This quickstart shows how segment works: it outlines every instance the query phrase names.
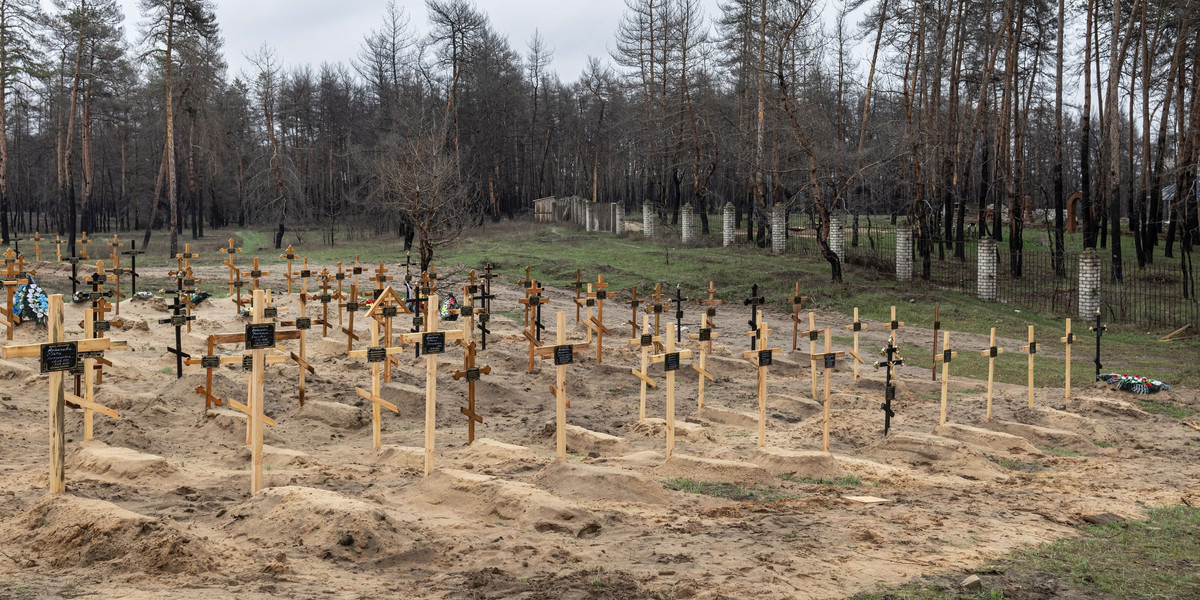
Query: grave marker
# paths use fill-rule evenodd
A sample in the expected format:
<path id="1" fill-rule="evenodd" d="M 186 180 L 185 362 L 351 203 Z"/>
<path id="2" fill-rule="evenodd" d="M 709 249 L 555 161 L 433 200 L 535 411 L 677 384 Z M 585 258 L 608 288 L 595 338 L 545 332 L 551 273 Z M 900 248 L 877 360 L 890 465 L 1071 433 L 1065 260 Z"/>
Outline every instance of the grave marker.
<path id="1" fill-rule="evenodd" d="M 119 252 L 118 248 L 124 247 L 124 244 L 118 241 L 118 235 L 114 234 L 111 242 L 107 242 L 106 245 L 111 248 L 110 256 L 112 268 L 119 267 Z"/>
<path id="2" fill-rule="evenodd" d="M 360 339 L 355 332 L 354 318 L 355 314 L 360 310 L 357 288 L 357 284 L 352 283 L 350 287 L 350 295 L 348 300 L 345 305 L 345 309 L 347 314 L 347 327 L 343 327 L 342 330 L 346 335 L 347 353 L 353 351 L 354 340 Z"/>
<path id="3" fill-rule="evenodd" d="M 939 425 L 945 425 L 947 417 L 948 387 L 950 374 L 949 369 L 951 361 L 957 357 L 957 352 L 952 351 L 950 347 L 949 338 L 950 332 L 946 331 L 943 334 L 943 341 L 942 345 L 943 351 L 940 357 L 934 358 L 942 363 L 941 401 L 941 405 Z"/>
<path id="4" fill-rule="evenodd" d="M 938 333 L 941 328 L 941 325 L 939 317 L 939 306 L 935 305 L 934 313 L 933 334 L 933 361 L 931 372 L 931 380 L 937 381 Z"/>
<path id="5" fill-rule="evenodd" d="M 184 360 L 192 357 L 182 350 L 181 339 L 181 329 L 189 322 L 195 319 L 195 316 L 185 314 L 186 304 L 183 300 L 183 290 L 177 290 L 174 301 L 170 306 L 172 317 L 158 320 L 159 324 L 170 324 L 175 330 L 175 347 L 168 347 L 168 353 L 176 355 L 177 373 L 177 379 L 181 379 Z"/>
<path id="6" fill-rule="evenodd" d="M 680 343 L 682 339 L 681 337 L 683 328 L 682 321 L 684 316 L 684 312 L 681 304 L 689 299 L 682 296 L 681 287 L 678 283 L 676 297 L 672 300 L 675 304 L 676 312 L 675 316 L 677 321 L 676 326 L 676 343 Z"/>
<path id="7" fill-rule="evenodd" d="M 823 424 L 822 451 L 829 452 L 829 447 L 831 416 L 831 374 L 836 365 L 836 359 L 845 356 L 845 352 L 832 352 L 832 329 L 827 327 L 824 331 L 824 353 L 815 357 L 820 359 L 823 365 L 824 371 Z"/>
<path id="8" fill-rule="evenodd" d="M 518 301 L 525 306 L 527 328 L 522 333 L 529 343 L 529 361 L 528 372 L 532 374 L 536 350 L 542 347 L 541 332 L 545 328 L 541 321 L 541 306 L 550 300 L 541 296 L 542 289 L 536 281 L 532 280 L 526 290 L 527 296 Z M 532 320 L 528 316 L 530 312 L 534 313 Z"/>
<path id="9" fill-rule="evenodd" d="M 257 292 L 260 288 L 260 278 L 270 275 L 270 272 L 264 271 L 260 269 L 258 256 L 252 259 L 252 268 L 249 275 L 253 283 L 253 290 Z"/>
<path id="10" fill-rule="evenodd" d="M 469 273 L 467 285 L 462 286 L 463 296 L 463 304 L 456 311 L 459 316 L 463 319 L 463 330 L 465 334 L 465 338 L 464 343 L 469 344 L 473 341 L 473 337 L 475 328 L 475 316 L 483 311 L 475 306 L 476 294 L 480 293 L 480 287 L 477 282 L 476 272 L 472 269 Z"/>
<path id="11" fill-rule="evenodd" d="M 438 310 L 431 310 L 426 321 L 425 332 L 401 334 L 400 339 L 401 343 L 418 343 L 423 346 L 427 361 L 426 384 L 425 445 L 425 475 L 429 476 L 434 467 L 437 367 L 437 357 L 444 349 L 446 340 L 459 340 L 463 338 L 463 332 L 459 330 L 438 331 L 439 319 Z M 429 304 L 437 305 L 439 297 L 435 294 L 429 297 Z"/>
<path id="12" fill-rule="evenodd" d="M 87 245 L 92 242 L 87 238 L 87 232 L 82 232 L 80 241 L 81 249 L 79 257 L 84 260 L 89 260 L 90 258 L 87 251 Z"/>
<path id="13" fill-rule="evenodd" d="M 819 338 L 820 332 L 815 326 L 815 312 L 809 311 L 809 330 L 801 333 L 809 338 L 810 344 L 809 356 L 810 360 L 811 385 L 812 397 L 814 401 L 818 401 L 817 390 L 817 361 L 819 357 L 816 352 L 816 345 Z"/>
<path id="14" fill-rule="evenodd" d="M 649 364 L 649 351 L 655 342 L 660 342 L 661 338 L 652 334 L 650 330 L 648 315 L 643 315 L 643 324 L 642 335 L 629 340 L 629 344 L 639 346 L 641 351 L 640 371 L 631 367 L 631 373 L 640 380 L 640 391 L 639 422 L 646 419 L 646 402 L 647 386 L 656 388 L 656 383 L 648 377 L 647 372 Z"/>
<path id="15" fill-rule="evenodd" d="M 756 282 L 752 287 L 751 294 L 748 298 L 744 299 L 744 305 L 750 307 L 751 311 L 751 317 L 748 322 L 751 331 L 746 334 L 751 337 L 751 350 L 756 350 L 758 337 L 756 333 L 758 329 L 757 324 L 757 319 L 760 312 L 759 307 L 765 304 L 765 297 L 758 294 L 758 285 Z"/>
<path id="16" fill-rule="evenodd" d="M 72 267 L 72 272 L 69 280 L 72 285 L 72 298 L 77 293 L 79 284 L 84 282 L 78 278 L 78 266 L 80 262 L 84 262 L 86 259 L 79 256 L 70 256 L 63 261 L 70 263 Z"/>
<path id="17" fill-rule="evenodd" d="M 759 310 L 753 320 L 756 326 L 756 333 L 755 340 L 762 339 L 762 350 L 754 349 L 744 352 L 744 358 L 752 362 L 757 368 L 759 411 L 757 448 L 761 448 L 765 446 L 766 426 L 766 414 L 767 380 L 770 365 L 775 354 L 781 352 L 781 348 L 769 348 L 768 337 L 771 332 L 763 318 Z"/>
<path id="18" fill-rule="evenodd" d="M 566 315 L 565 311 L 559 311 L 556 316 L 557 338 L 555 346 L 539 350 L 540 359 L 553 360 L 556 370 L 556 384 L 550 388 L 556 399 L 556 458 L 561 461 L 566 459 L 566 409 L 570 404 L 565 390 L 566 366 L 573 363 L 574 352 L 587 348 L 589 344 L 581 344 L 571 345 L 566 342 Z"/>
<path id="19" fill-rule="evenodd" d="M 491 332 L 487 327 L 490 320 L 490 301 L 496 297 L 490 291 L 490 285 L 491 279 L 495 277 L 490 271 L 492 267 L 491 262 L 485 264 L 485 274 L 481 277 L 482 282 L 479 286 L 479 291 L 478 295 L 473 296 L 471 300 L 480 302 L 481 308 L 476 309 L 479 315 L 478 324 L 477 326 L 481 333 L 481 341 L 480 350 L 486 350 L 487 334 Z"/>
<path id="20" fill-rule="evenodd" d="M 796 282 L 792 305 L 793 309 L 791 316 L 793 323 L 793 352 L 797 351 L 798 343 L 798 337 L 799 333 L 798 328 L 801 322 L 800 315 L 803 309 L 803 302 L 807 301 L 808 297 L 800 295 L 800 283 Z M 810 321 L 810 331 L 812 328 L 812 324 Z"/>
<path id="21" fill-rule="evenodd" d="M 1028 408 L 1034 409 L 1034 359 L 1037 352 L 1037 346 L 1034 336 L 1034 326 L 1030 325 L 1028 328 L 1028 343 L 1020 349 L 1028 355 Z"/>
<path id="22" fill-rule="evenodd" d="M 328 337 L 328 330 L 330 326 L 328 315 L 328 305 L 335 300 L 340 300 L 340 297 L 335 297 L 329 290 L 331 276 L 328 268 L 323 268 L 319 278 L 321 280 L 320 293 L 313 296 L 322 304 L 322 317 L 319 322 L 322 326 L 322 338 Z"/>
<path id="23" fill-rule="evenodd" d="M 460 412 L 468 417 L 468 445 L 472 445 L 475 438 L 475 423 L 483 424 L 483 419 L 476 411 L 476 383 L 482 375 L 487 375 L 491 373 L 491 368 L 488 364 L 481 367 L 476 367 L 476 346 L 474 342 L 469 342 L 464 352 L 464 369 L 454 372 L 453 379 L 457 380 L 465 378 L 468 384 L 468 407 L 460 407 Z"/>
<path id="24" fill-rule="evenodd" d="M 41 262 L 40 253 L 40 241 L 45 241 L 45 238 L 41 237 L 39 232 L 35 231 L 35 236 L 28 240 L 34 242 L 35 246 L 35 262 Z"/>
<path id="25" fill-rule="evenodd" d="M 675 342 L 677 331 L 671 331 L 672 326 L 668 325 L 665 352 L 649 357 L 652 363 L 663 363 L 666 381 L 666 457 L 671 458 L 675 442 L 675 375 L 680 366 L 680 360 L 684 358 L 691 358 L 691 350 L 676 351 Z"/>
<path id="26" fill-rule="evenodd" d="M 1097 379 L 1099 377 L 1102 367 L 1100 359 L 1101 353 L 1101 339 L 1107 328 L 1101 322 L 1101 309 L 1097 308 L 1096 314 L 1095 325 L 1090 327 L 1090 331 L 1094 332 L 1096 343 L 1096 349 L 1094 361 Z"/>
<path id="27" fill-rule="evenodd" d="M 637 321 L 638 309 L 641 303 L 637 297 L 637 286 L 632 286 L 631 291 L 632 297 L 630 301 L 624 302 L 631 307 L 632 314 L 630 319 L 627 324 L 631 325 L 631 337 L 637 337 Z"/>
<path id="28" fill-rule="evenodd" d="M 650 297 L 651 303 L 643 310 L 654 315 L 654 335 L 658 337 L 661 333 L 661 316 L 666 307 L 662 302 L 666 297 L 662 291 L 662 283 L 657 283 L 654 288 L 654 292 Z M 656 351 L 661 352 L 663 348 L 662 343 L 656 343 L 655 346 Z"/>
<path id="29" fill-rule="evenodd" d="M 576 320 L 577 324 L 580 320 L 580 315 L 581 301 L 583 298 L 584 281 L 583 283 L 581 269 L 577 269 L 576 276 L 574 283 L 575 290 Z"/>
<path id="30" fill-rule="evenodd" d="M 394 338 L 392 319 L 402 313 L 409 315 L 409 311 L 405 304 L 393 287 L 389 286 L 382 290 L 372 303 L 371 308 L 366 312 L 366 316 L 383 325 L 383 347 L 391 346 Z M 390 382 L 393 364 L 399 367 L 399 361 L 395 356 L 389 355 L 384 363 L 383 370 L 385 382 Z"/>
<path id="31" fill-rule="evenodd" d="M 356 394 L 372 403 L 372 449 L 379 450 L 381 446 L 381 406 L 398 414 L 398 407 L 381 397 L 381 367 L 387 364 L 391 355 L 402 353 L 404 348 L 398 346 L 392 347 L 386 342 L 381 344 L 380 337 L 380 323 L 376 320 L 372 319 L 369 324 L 371 339 L 371 346 L 362 350 L 350 351 L 347 355 L 358 358 L 366 357 L 371 367 L 372 375 L 371 392 L 356 387 Z"/>
<path id="32" fill-rule="evenodd" d="M 29 283 L 28 278 L 23 276 L 21 269 L 17 266 L 16 255 L 12 248 L 8 248 L 4 255 L 5 270 L 3 272 L 3 284 L 6 289 L 7 302 L 4 308 L 0 313 L 4 317 L 2 322 L 6 328 L 6 337 L 8 341 L 13 341 L 13 328 L 22 321 L 13 310 L 16 288 Z"/>
<path id="33" fill-rule="evenodd" d="M 249 376 L 247 406 L 249 410 L 249 441 L 251 448 L 251 495 L 256 494 L 264 488 L 263 460 L 264 377 L 265 379 L 267 349 L 273 347 L 275 342 L 275 324 L 264 319 L 264 310 L 266 306 L 266 296 L 264 290 L 257 289 L 253 290 L 252 312 L 252 323 L 246 326 L 245 339 L 245 348 L 250 351 L 251 367 Z"/>
<path id="34" fill-rule="evenodd" d="M 597 364 L 602 363 L 603 351 L 603 336 L 612 333 L 603 323 L 603 309 L 604 303 L 607 298 L 607 288 L 609 284 L 604 282 L 603 275 L 599 275 L 597 284 L 588 284 L 588 300 L 595 303 L 597 311 L 595 318 L 591 314 L 591 305 L 588 306 L 588 319 L 585 324 L 588 329 L 590 342 L 590 333 L 594 331 L 597 339 Z"/>
<path id="35" fill-rule="evenodd" d="M 281 322 L 281 325 L 295 328 L 299 333 L 299 343 L 298 352 L 289 352 L 290 358 L 297 363 L 299 371 L 298 376 L 298 398 L 300 407 L 303 407 L 306 396 L 306 372 L 315 374 L 315 369 L 307 360 L 307 333 L 315 322 L 307 314 L 307 306 L 309 295 L 307 287 L 308 281 L 312 274 L 307 265 L 307 258 L 303 258 L 303 268 L 298 275 L 301 281 L 301 290 L 299 296 L 299 311 L 296 320 Z M 316 321 L 323 322 L 323 318 Z"/>
<path id="36" fill-rule="evenodd" d="M 712 352 L 712 340 L 720 335 L 715 329 L 711 315 L 706 315 L 703 320 L 706 321 L 697 334 L 690 334 L 688 338 L 699 340 L 701 344 L 699 353 L 698 364 L 694 361 L 690 367 L 698 373 L 698 388 L 697 409 L 703 409 L 704 398 L 705 378 L 715 382 L 715 378 L 706 368 L 706 356 Z M 715 312 L 714 308 L 710 307 L 709 310 Z"/>
<path id="37" fill-rule="evenodd" d="M 294 279 L 293 266 L 293 262 L 297 257 L 293 249 L 293 246 L 289 244 L 284 254 L 280 254 L 280 258 L 285 258 L 287 261 L 287 273 L 284 275 L 287 282 L 287 293 L 289 296 L 292 292 L 292 287 Z"/>
<path id="38" fill-rule="evenodd" d="M 233 255 L 237 253 L 242 253 L 243 249 L 239 247 L 235 248 L 234 237 L 228 238 L 228 247 L 220 248 L 219 252 L 226 254 L 227 258 L 223 264 L 229 267 L 229 294 L 232 298 L 234 294 L 234 282 L 236 269 L 234 264 Z"/>
<path id="39" fill-rule="evenodd" d="M 982 351 L 980 351 L 980 355 L 988 358 L 989 365 L 988 369 L 986 422 L 992 421 L 992 407 L 993 393 L 994 371 L 995 360 L 998 355 L 1004 353 L 1004 349 L 996 346 L 996 328 L 992 327 L 990 334 L 990 341 L 989 348 Z"/>
<path id="40" fill-rule="evenodd" d="M 78 356 L 83 362 L 83 372 L 84 384 L 82 398 L 78 395 L 67 395 L 66 401 L 84 409 L 84 439 L 89 441 L 94 439 L 93 413 L 98 412 L 119 420 L 119 416 L 115 410 L 103 406 L 95 401 L 94 390 L 97 381 L 95 376 L 98 366 L 96 361 L 103 360 L 104 349 L 97 350 L 80 352 Z M 84 310 L 84 339 L 93 339 L 97 337 L 94 327 L 94 319 L 91 313 L 94 309 L 89 308 Z M 110 346 L 109 350 L 122 349 L 128 349 L 126 342 L 117 342 Z"/>
<path id="41" fill-rule="evenodd" d="M 853 331 L 853 349 L 847 352 L 856 360 L 853 361 L 854 369 L 854 383 L 858 382 L 860 371 L 860 365 L 865 364 L 865 362 L 861 357 L 859 350 L 860 332 L 868 326 L 859 320 L 859 310 L 857 306 L 853 310 L 854 318 L 852 324 L 845 326 L 845 329 Z"/>
<path id="42" fill-rule="evenodd" d="M 1065 343 L 1065 383 L 1064 398 L 1069 400 L 1071 388 L 1071 352 L 1074 341 L 1074 336 L 1072 332 L 1071 319 L 1067 318 L 1065 321 L 1065 336 L 1060 338 L 1060 342 Z"/>
<path id="43" fill-rule="evenodd" d="M 61 239 L 61 235 L 56 235 L 55 246 L 56 244 L 56 262 L 62 263 L 61 245 L 66 242 Z"/>
<path id="44" fill-rule="evenodd" d="M 895 415 L 891 405 L 895 398 L 896 390 L 893 380 L 896 376 L 895 367 L 904 365 L 904 359 L 898 355 L 899 349 L 895 343 L 895 328 L 897 324 L 894 317 L 895 308 L 892 307 L 893 320 L 892 325 L 892 333 L 889 337 L 888 343 L 881 353 L 885 356 L 885 360 L 873 363 L 876 369 L 886 367 L 885 382 L 885 401 L 881 405 L 885 418 L 884 435 L 886 436 L 890 430 L 890 421 Z"/>

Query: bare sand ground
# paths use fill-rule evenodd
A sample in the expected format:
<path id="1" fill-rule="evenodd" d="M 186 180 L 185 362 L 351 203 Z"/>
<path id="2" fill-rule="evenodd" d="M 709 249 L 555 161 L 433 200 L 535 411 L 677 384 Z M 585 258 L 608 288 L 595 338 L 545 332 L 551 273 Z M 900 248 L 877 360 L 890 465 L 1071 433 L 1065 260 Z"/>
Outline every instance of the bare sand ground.
<path id="1" fill-rule="evenodd" d="M 1036 410 L 1025 408 L 1025 388 L 998 383 L 993 423 L 983 423 L 985 382 L 952 378 L 951 425 L 938 428 L 938 389 L 927 367 L 903 366 L 891 436 L 882 436 L 883 372 L 867 367 L 855 384 L 849 364 L 841 361 L 833 378 L 832 456 L 820 454 L 821 418 L 810 396 L 809 365 L 795 356 L 780 356 L 770 373 L 766 449 L 756 449 L 756 370 L 743 359 L 745 309 L 723 306 L 715 321 L 722 334 L 707 365 L 718 378 L 706 387 L 706 410 L 696 411 L 696 373 L 679 371 L 676 456 L 664 459 L 664 386 L 649 391 L 646 423 L 638 423 L 638 381 L 628 372 L 638 363 L 622 292 L 607 304 L 604 363 L 588 353 L 569 369 L 569 461 L 554 462 L 552 367 L 543 362 L 529 375 L 521 324 L 498 312 L 518 310 L 519 287 L 497 282 L 491 338 L 478 360 L 495 369 L 478 384 L 479 440 L 466 446 L 465 384 L 449 378 L 463 358 L 457 347 L 440 357 L 437 419 L 437 473 L 422 478 L 424 360 L 407 353 L 385 395 L 400 405 L 400 414 L 383 413 L 383 450 L 371 449 L 370 408 L 353 390 L 370 384 L 366 361 L 344 357 L 344 335 L 312 330 L 308 349 L 315 369 L 305 408 L 298 407 L 294 363 L 269 368 L 265 408 L 278 424 L 266 432 L 267 490 L 251 498 L 244 418 L 225 408 L 208 409 L 193 389 L 205 379 L 198 365 L 176 380 L 164 302 L 124 301 L 114 338 L 128 340 L 132 350 L 114 353 L 96 398 L 122 413 L 119 421 L 97 415 L 95 441 L 83 443 L 81 411 L 68 409 L 67 496 L 47 497 L 47 383 L 32 360 L 0 361 L 0 597 L 187 598 L 833 598 L 939 571 L 965 569 L 1018 547 L 1070 535 L 1083 515 L 1107 512 L 1138 518 L 1145 506 L 1200 502 L 1200 449 L 1196 432 L 1138 408 L 1136 396 L 1093 384 L 1064 401 L 1062 388 L 1038 389 Z M 736 501 L 670 490 L 661 485 L 668 477 L 732 482 L 782 495 L 776 502 Z M 199 357 L 208 334 L 242 329 L 228 298 L 203 302 L 183 349 Z M 552 327 L 554 310 L 568 310 L 572 342 L 585 338 L 574 318 L 573 290 L 552 289 L 544 320 Z M 216 394 L 244 401 L 246 374 L 224 366 L 216 377 Z M 790 350 L 790 319 L 768 309 L 773 344 Z M 862 486 L 838 487 L 781 479 L 858 475 Z M 1175 389 L 1156 398 L 1200 410 L 1195 390 Z M 20 326 L 15 343 L 40 342 L 45 330 Z M 276 293 L 285 320 L 297 314 L 297 298 Z M 876 326 L 864 333 L 863 348 L 877 349 L 885 338 Z M 960 348 L 986 345 L 984 335 L 954 334 Z M 846 315 L 820 313 L 818 327 L 848 324 Z M 81 307 L 68 306 L 68 332 L 80 332 Z M 872 495 L 890 502 L 872 505 L 846 501 L 843 495 Z M 923 344 L 931 332 L 906 327 L 900 336 Z M 1038 368 L 1062 369 L 1048 348 Z M 61 276 L 64 268 L 44 265 L 41 278 Z M 926 364 L 929 351 L 912 349 L 913 363 Z M 226 271 L 215 267 L 199 274 L 219 281 Z M 699 315 L 699 305 L 688 303 L 689 321 Z M 276 274 L 267 281 L 278 291 L 284 288 Z M 661 365 L 650 376 L 662 383 Z"/>

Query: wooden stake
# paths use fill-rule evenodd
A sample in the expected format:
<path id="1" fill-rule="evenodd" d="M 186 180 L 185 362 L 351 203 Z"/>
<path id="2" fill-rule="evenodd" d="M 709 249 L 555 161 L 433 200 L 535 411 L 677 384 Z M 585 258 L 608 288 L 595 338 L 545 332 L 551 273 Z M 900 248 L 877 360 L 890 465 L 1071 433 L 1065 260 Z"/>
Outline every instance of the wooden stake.
<path id="1" fill-rule="evenodd" d="M 251 470 L 251 495 L 256 494 L 264 488 L 263 463 L 263 434 L 265 363 L 266 347 L 251 350 L 252 365 L 247 405 L 250 410 L 249 422 L 252 461 Z M 274 325 L 265 319 L 264 312 L 266 305 L 265 290 L 257 289 L 253 291 L 252 314 L 252 325 L 268 325 L 261 330 L 270 329 L 273 346 L 274 334 Z M 251 339 L 246 339 L 247 349 L 251 348 Z"/>
<path id="2" fill-rule="evenodd" d="M 34 242 L 35 248 L 35 262 L 41 262 L 40 253 L 40 241 L 45 241 L 45 239 L 40 236 L 39 232 L 35 231 L 35 236 L 28 240 Z"/>
<path id="3" fill-rule="evenodd" d="M 931 371 L 931 380 L 937 381 L 937 370 L 938 340 L 938 333 L 941 327 L 939 316 L 939 306 L 935 304 L 933 330 L 933 363 Z"/>
<path id="4" fill-rule="evenodd" d="M 242 248 L 235 248 L 234 239 L 234 238 L 228 238 L 228 247 L 219 249 L 219 252 L 227 255 L 227 259 L 223 264 L 229 267 L 229 294 L 232 298 L 234 294 L 234 283 L 236 270 L 233 258 L 233 254 L 238 253 L 242 253 Z"/>
<path id="5" fill-rule="evenodd" d="M 987 397 L 986 420 L 989 423 L 992 419 L 992 404 L 993 396 L 994 368 L 996 356 L 1004 353 L 1004 349 L 996 346 L 996 328 L 992 327 L 990 334 L 990 341 L 989 348 L 980 352 L 981 356 L 988 357 L 989 363 L 987 389 Z"/>
<path id="6" fill-rule="evenodd" d="M 949 338 L 950 333 L 947 331 L 943 331 L 943 352 L 941 358 L 935 357 L 935 360 L 940 360 L 942 364 L 941 399 L 941 404 L 939 425 L 945 425 L 947 418 L 948 386 L 950 377 L 949 368 L 953 359 L 957 357 L 957 352 L 952 351 L 950 347 Z"/>
<path id="7" fill-rule="evenodd" d="M 573 364 L 575 355 L 579 352 L 588 348 L 590 344 L 566 344 L 566 311 L 558 311 L 556 315 L 556 346 L 542 348 L 538 350 L 538 357 L 547 360 L 552 360 L 556 368 L 556 384 L 549 389 L 556 399 L 556 460 L 566 460 L 566 410 L 571 404 L 566 392 L 565 385 L 566 368 L 568 364 Z"/>
<path id="8" fill-rule="evenodd" d="M 1060 342 L 1065 343 L 1065 384 L 1064 399 L 1070 399 L 1071 387 L 1071 351 L 1074 340 L 1071 324 L 1071 318 L 1065 319 L 1065 336 L 1060 338 Z"/>
<path id="9" fill-rule="evenodd" d="M 767 386 L 767 376 L 772 359 L 776 353 L 781 352 L 781 348 L 769 348 L 768 336 L 771 332 L 763 318 L 760 309 L 756 314 L 756 334 L 755 339 L 761 343 L 758 350 L 744 351 L 744 357 L 756 365 L 758 374 L 758 388 L 759 410 L 758 433 L 757 447 L 762 448 L 765 444 L 765 434 Z"/>
<path id="10" fill-rule="evenodd" d="M 287 272 L 285 276 L 287 283 L 287 293 L 289 296 L 292 292 L 292 287 L 294 279 L 293 268 L 293 261 L 296 257 L 292 245 L 289 244 L 284 254 L 280 254 L 280 258 L 285 258 L 287 261 Z"/>
<path id="11" fill-rule="evenodd" d="M 476 344 L 472 341 L 467 344 L 464 353 L 464 369 L 453 373 L 453 379 L 458 380 L 464 378 L 468 381 L 468 407 L 460 407 L 460 412 L 468 417 L 468 445 L 472 445 L 475 438 L 475 426 L 476 422 L 483 424 L 483 419 L 476 411 L 475 385 L 482 375 L 487 375 L 491 373 L 491 368 L 488 364 L 481 367 L 476 367 Z"/>
<path id="12" fill-rule="evenodd" d="M 820 356 L 824 366 L 823 429 L 822 448 L 823 452 L 829 452 L 829 446 L 831 415 L 831 374 L 836 365 L 836 358 L 845 356 L 845 352 L 833 352 L 831 328 L 825 328 L 824 333 L 825 340 L 824 347 L 824 353 Z"/>
<path id="13" fill-rule="evenodd" d="M 680 365 L 680 358 L 691 358 L 691 350 L 676 352 L 675 345 L 676 333 L 674 324 L 668 324 L 665 353 L 650 357 L 652 363 L 664 363 L 667 392 L 666 403 L 666 457 L 671 458 L 675 442 L 675 373 Z"/>
<path id="14" fill-rule="evenodd" d="M 865 364 L 865 362 L 861 357 L 859 349 L 860 332 L 867 327 L 866 324 L 862 323 L 859 318 L 859 307 L 853 309 L 854 320 L 852 324 L 845 326 L 845 329 L 853 331 L 853 349 L 849 353 L 854 359 L 853 364 L 854 378 L 854 382 L 857 383 L 859 379 L 860 369 L 860 365 Z"/>
<path id="15" fill-rule="evenodd" d="M 381 393 L 381 365 L 386 365 L 391 355 L 401 353 L 404 349 L 400 347 L 391 347 L 387 344 L 381 344 L 380 337 L 380 324 L 377 320 L 371 319 L 369 325 L 371 340 L 370 348 L 350 352 L 348 356 L 357 358 L 366 357 L 371 366 L 372 374 L 371 389 L 369 393 L 361 388 L 356 388 L 356 394 L 372 403 L 372 448 L 378 451 L 381 447 L 381 406 L 398 414 L 398 406 L 382 398 Z"/>
<path id="16" fill-rule="evenodd" d="M 656 383 L 648 377 L 647 370 L 649 363 L 649 351 L 655 342 L 661 341 L 660 337 L 651 334 L 648 315 L 643 315 L 643 332 L 641 337 L 629 340 L 630 345 L 640 345 L 641 353 L 640 370 L 631 368 L 631 373 L 640 380 L 640 393 L 639 422 L 646 419 L 646 406 L 647 386 L 656 388 Z"/>
<path id="17" fill-rule="evenodd" d="M 49 414 L 50 452 L 50 494 L 60 494 L 65 492 L 65 433 L 64 422 L 65 396 L 64 373 L 59 370 L 50 373 Z M 50 295 L 49 302 L 48 342 L 52 344 L 62 343 L 64 336 L 64 320 L 62 295 Z M 9 347 L 2 349 L 4 358 L 9 358 Z"/>
<path id="18" fill-rule="evenodd" d="M 817 367 L 816 346 L 819 333 L 815 326 L 815 315 L 811 310 L 809 313 L 809 329 L 808 333 L 810 342 L 810 368 L 812 397 L 814 401 L 818 401 L 817 390 L 817 375 L 816 371 Z"/>

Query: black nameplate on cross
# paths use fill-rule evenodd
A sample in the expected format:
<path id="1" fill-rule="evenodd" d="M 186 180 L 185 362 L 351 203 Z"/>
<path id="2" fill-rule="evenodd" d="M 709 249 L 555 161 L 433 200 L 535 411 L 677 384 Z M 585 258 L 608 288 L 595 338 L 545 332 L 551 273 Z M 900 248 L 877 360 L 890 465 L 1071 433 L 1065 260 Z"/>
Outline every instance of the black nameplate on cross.
<path id="1" fill-rule="evenodd" d="M 573 364 L 573 345 L 568 345 L 554 346 L 554 365 L 559 366 Z"/>
<path id="2" fill-rule="evenodd" d="M 177 293 L 171 306 L 172 315 L 168 318 L 159 320 L 159 324 L 167 324 L 175 328 L 175 347 L 168 347 L 168 353 L 176 355 L 177 379 L 182 378 L 182 371 L 184 358 L 191 358 L 191 355 L 182 350 L 181 329 L 186 326 L 189 321 L 195 320 L 195 316 L 186 314 L 186 304 L 183 300 L 183 293 Z"/>
<path id="3" fill-rule="evenodd" d="M 758 307 L 765 304 L 765 296 L 759 295 L 757 283 L 753 284 L 750 297 L 744 299 L 744 305 L 750 307 L 751 311 L 751 317 L 748 322 L 751 331 L 757 331 L 758 327 L 757 320 L 757 315 Z M 750 336 L 751 350 L 757 349 L 757 336 Z"/>
<path id="4" fill-rule="evenodd" d="M 422 351 L 426 354 L 440 354 L 445 352 L 445 332 L 428 332 L 422 334 Z"/>
<path id="5" fill-rule="evenodd" d="M 78 348 L 76 342 L 44 343 L 40 348 L 40 369 L 41 373 L 69 371 L 75 367 L 78 362 Z"/>
<path id="6" fill-rule="evenodd" d="M 275 323 L 260 323 L 258 324 L 247 324 L 245 327 L 245 345 L 247 350 L 261 350 L 275 347 Z"/>

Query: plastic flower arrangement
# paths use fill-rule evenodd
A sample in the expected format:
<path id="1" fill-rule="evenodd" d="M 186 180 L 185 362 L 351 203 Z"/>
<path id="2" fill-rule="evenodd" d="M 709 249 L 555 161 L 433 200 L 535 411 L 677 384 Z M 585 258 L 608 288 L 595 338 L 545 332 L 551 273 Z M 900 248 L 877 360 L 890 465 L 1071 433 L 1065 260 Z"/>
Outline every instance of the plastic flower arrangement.
<path id="1" fill-rule="evenodd" d="M 1155 393 L 1159 391 L 1171 389 L 1169 385 L 1164 382 L 1137 375 L 1111 373 L 1098 375 L 1098 379 L 1114 385 L 1120 390 L 1129 391 L 1137 394 L 1144 395 Z"/>
<path id="2" fill-rule="evenodd" d="M 29 277 L 29 283 L 18 286 L 14 299 L 14 314 L 23 321 L 32 321 L 40 325 L 46 325 L 49 307 L 48 296 L 32 277 Z"/>

